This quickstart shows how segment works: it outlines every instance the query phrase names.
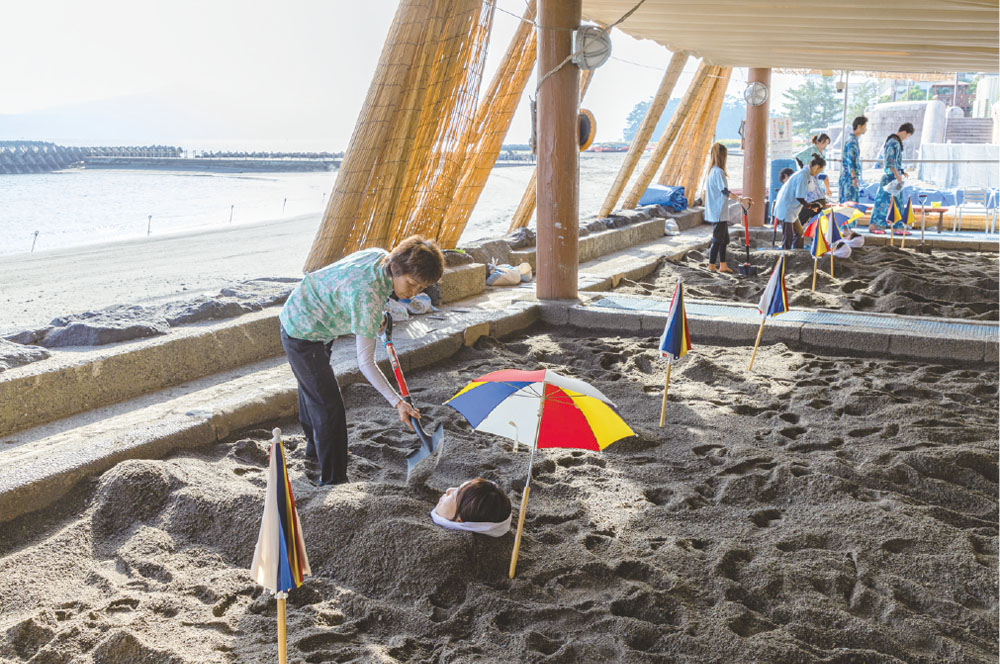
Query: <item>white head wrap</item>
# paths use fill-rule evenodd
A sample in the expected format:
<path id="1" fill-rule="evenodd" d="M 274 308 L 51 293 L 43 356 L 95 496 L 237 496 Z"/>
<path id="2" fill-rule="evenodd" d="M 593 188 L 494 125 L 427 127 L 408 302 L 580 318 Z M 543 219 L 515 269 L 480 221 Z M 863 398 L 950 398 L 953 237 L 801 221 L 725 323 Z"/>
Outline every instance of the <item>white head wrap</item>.
<path id="1" fill-rule="evenodd" d="M 435 510 L 431 510 L 430 515 L 433 521 L 437 524 L 445 528 L 455 530 L 461 530 L 483 534 L 493 537 L 501 537 L 509 531 L 512 519 L 512 513 L 503 521 L 495 523 L 491 522 L 475 522 L 453 521 L 449 520 L 438 514 Z"/>

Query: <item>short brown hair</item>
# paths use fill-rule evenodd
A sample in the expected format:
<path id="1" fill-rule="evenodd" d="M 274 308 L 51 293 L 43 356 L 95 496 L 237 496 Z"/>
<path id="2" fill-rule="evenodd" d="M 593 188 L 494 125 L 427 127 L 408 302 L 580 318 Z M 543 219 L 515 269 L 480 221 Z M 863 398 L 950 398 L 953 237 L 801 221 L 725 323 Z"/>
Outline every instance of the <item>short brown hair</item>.
<path id="1" fill-rule="evenodd" d="M 510 501 L 506 494 L 494 483 L 482 478 L 476 478 L 467 483 L 462 489 L 457 499 L 458 506 L 456 514 L 463 522 L 483 522 L 496 523 L 504 521 L 510 515 L 512 510 Z"/>
<path id="2" fill-rule="evenodd" d="M 414 235 L 405 239 L 391 251 L 388 260 L 392 276 L 400 276 L 409 275 L 428 285 L 438 282 L 443 274 L 445 261 L 443 255 L 436 242 L 426 240 L 420 235 Z"/>

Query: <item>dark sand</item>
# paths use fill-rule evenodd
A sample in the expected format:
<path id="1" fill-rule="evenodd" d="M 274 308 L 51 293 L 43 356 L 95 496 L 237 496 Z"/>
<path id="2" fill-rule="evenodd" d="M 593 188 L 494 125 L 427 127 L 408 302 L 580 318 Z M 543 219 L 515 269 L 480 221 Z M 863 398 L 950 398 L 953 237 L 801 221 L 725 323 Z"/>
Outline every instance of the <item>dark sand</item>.
<path id="1" fill-rule="evenodd" d="M 372 388 L 359 384 L 346 389 L 351 427 L 350 485 L 313 488 L 314 467 L 303 462 L 301 436 L 289 436 L 290 472 L 315 577 L 289 596 L 289 662 L 317 662 L 991 662 L 997 662 L 997 372 L 964 367 L 820 357 L 777 345 L 762 347 L 752 376 L 745 371 L 750 349 L 697 346 L 673 370 L 666 428 L 657 428 L 664 370 L 653 339 L 573 337 L 541 327 L 533 335 L 499 342 L 486 338 L 443 365 L 408 376 L 428 421 L 445 423 L 448 442 L 438 465 L 426 464 L 412 485 L 404 484 L 404 454 L 412 440 Z M 276 662 L 275 602 L 251 581 L 248 571 L 261 514 L 269 432 L 257 429 L 226 444 L 161 460 L 126 461 L 75 492 L 52 510 L 0 526 L 0 659 L 6 662 L 98 663 Z M 546 449 L 537 461 L 517 580 L 506 579 L 513 534 L 498 540 L 440 529 L 427 516 L 441 490 L 478 475 L 498 480 L 518 503 L 528 456 L 505 440 L 471 432 L 462 417 L 440 404 L 469 380 L 497 368 L 547 366 L 590 381 L 612 398 L 638 434 L 599 453 Z"/>
<path id="2" fill-rule="evenodd" d="M 1000 310 L 1000 260 L 996 254 L 936 250 L 929 256 L 910 249 L 919 242 L 910 236 L 905 250 L 887 246 L 867 246 L 853 251 L 849 259 L 834 259 L 834 279 L 830 277 L 830 255 L 819 258 L 816 292 L 811 291 L 814 260 L 807 250 L 789 251 L 786 269 L 786 282 L 792 307 L 841 309 L 859 311 L 996 321 Z M 752 279 L 710 273 L 707 268 L 708 250 L 689 252 L 681 261 L 665 261 L 660 269 L 638 283 L 625 281 L 616 292 L 653 295 L 670 298 L 679 275 L 685 281 L 685 294 L 692 298 L 757 303 L 780 253 L 769 249 L 751 252 L 751 262 L 759 268 L 762 276 Z M 745 249 L 734 240 L 728 248 L 728 264 L 735 271 L 736 265 L 745 261 Z M 770 244 L 752 240 L 763 247 Z"/>

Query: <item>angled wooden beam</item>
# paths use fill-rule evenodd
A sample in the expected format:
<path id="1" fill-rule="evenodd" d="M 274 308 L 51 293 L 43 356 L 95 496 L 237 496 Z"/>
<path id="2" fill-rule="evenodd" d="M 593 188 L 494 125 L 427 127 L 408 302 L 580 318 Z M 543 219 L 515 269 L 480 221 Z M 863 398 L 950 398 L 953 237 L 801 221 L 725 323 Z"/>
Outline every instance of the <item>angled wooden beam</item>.
<path id="1" fill-rule="evenodd" d="M 664 158 L 673 144 L 681 125 L 691 108 L 699 90 L 704 82 L 709 66 L 703 62 L 700 66 L 696 74 L 653 152 L 622 205 L 626 209 L 634 208 L 649 185 L 652 181 Z"/>
<path id="2" fill-rule="evenodd" d="M 598 217 L 607 217 L 614 208 L 646 147 L 651 137 L 688 58 L 685 53 L 674 53 L 658 89 L 632 142 L 616 178 L 599 211 Z"/>

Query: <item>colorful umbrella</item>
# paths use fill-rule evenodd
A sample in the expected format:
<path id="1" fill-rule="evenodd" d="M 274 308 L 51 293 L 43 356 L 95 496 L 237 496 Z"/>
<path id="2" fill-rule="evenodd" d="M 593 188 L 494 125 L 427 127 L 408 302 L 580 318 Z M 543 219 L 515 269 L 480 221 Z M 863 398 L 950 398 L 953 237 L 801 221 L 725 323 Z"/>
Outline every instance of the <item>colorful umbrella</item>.
<path id="1" fill-rule="evenodd" d="M 613 403 L 597 389 L 580 380 L 564 376 L 550 370 L 503 370 L 490 373 L 473 381 L 445 403 L 460 412 L 476 430 L 516 439 L 518 431 L 530 432 L 534 440 L 529 459 L 528 472 L 523 494 L 509 573 L 510 579 L 514 577 L 530 488 L 531 472 L 535 450 L 541 448 L 573 448 L 599 451 L 616 441 L 635 434 L 621 417 Z"/>
<path id="2" fill-rule="evenodd" d="M 256 582 L 275 593 L 278 609 L 278 633 L 279 663 L 284 664 L 286 659 L 285 602 L 287 591 L 302 585 L 304 577 L 311 574 L 303 537 L 291 487 L 288 477 L 280 429 L 275 428 L 273 432 L 262 522 L 251 566 L 251 574 Z"/>
<path id="3" fill-rule="evenodd" d="M 679 276 L 668 312 L 667 319 L 659 347 L 662 356 L 667 359 L 667 368 L 664 392 L 661 406 L 660 427 L 664 427 L 665 419 L 665 414 L 672 362 L 682 358 L 691 348 L 690 333 L 684 306 L 682 281 Z"/>

